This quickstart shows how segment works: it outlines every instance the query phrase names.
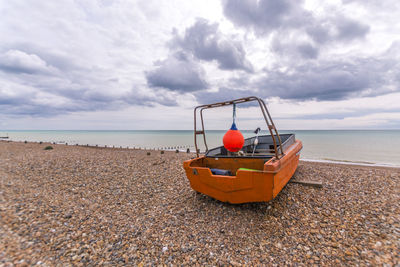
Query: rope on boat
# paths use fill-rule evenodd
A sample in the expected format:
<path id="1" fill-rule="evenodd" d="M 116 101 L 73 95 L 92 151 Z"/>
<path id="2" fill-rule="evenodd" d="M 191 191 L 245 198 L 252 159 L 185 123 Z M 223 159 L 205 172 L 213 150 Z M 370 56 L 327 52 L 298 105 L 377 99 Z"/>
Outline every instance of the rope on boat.
<path id="1" fill-rule="evenodd" d="M 236 113 L 236 105 L 234 102 L 233 107 L 233 122 L 235 125 Z"/>

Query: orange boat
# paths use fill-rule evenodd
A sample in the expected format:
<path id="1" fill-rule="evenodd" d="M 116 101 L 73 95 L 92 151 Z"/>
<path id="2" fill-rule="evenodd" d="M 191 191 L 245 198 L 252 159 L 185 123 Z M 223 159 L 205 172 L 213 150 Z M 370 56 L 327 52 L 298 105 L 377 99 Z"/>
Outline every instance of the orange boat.
<path id="1" fill-rule="evenodd" d="M 235 203 L 233 204 L 252 202 L 266 202 L 274 199 L 292 177 L 298 165 L 300 154 L 302 147 L 302 142 L 295 139 L 295 134 L 285 134 L 279 135 L 276 129 L 265 103 L 262 99 L 255 97 L 247 97 L 234 100 L 212 104 L 198 106 L 194 110 L 194 139 L 197 157 L 191 160 L 185 161 L 183 165 L 191 186 L 194 190 L 224 202 Z M 244 140 L 244 144 L 240 151 L 236 152 L 230 152 L 223 146 L 215 148 L 209 150 L 206 141 L 206 133 L 204 129 L 203 111 L 207 109 L 239 104 L 251 101 L 256 101 L 261 109 L 264 118 L 270 135 L 255 136 Z M 206 150 L 204 155 L 199 155 L 199 150 L 197 144 L 197 135 L 203 135 Z M 196 119 L 197 113 L 200 113 L 201 125 L 201 130 L 196 129 Z"/>

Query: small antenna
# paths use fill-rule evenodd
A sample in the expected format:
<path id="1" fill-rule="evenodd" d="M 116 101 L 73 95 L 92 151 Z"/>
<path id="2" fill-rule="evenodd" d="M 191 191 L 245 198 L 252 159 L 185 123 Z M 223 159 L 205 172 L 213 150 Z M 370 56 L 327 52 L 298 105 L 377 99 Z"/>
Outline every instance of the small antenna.
<path id="1" fill-rule="evenodd" d="M 253 146 L 254 144 L 252 155 L 253 157 L 255 152 L 256 147 L 258 144 L 258 135 L 261 130 L 259 126 L 254 132 L 256 135 L 254 142 Z"/>

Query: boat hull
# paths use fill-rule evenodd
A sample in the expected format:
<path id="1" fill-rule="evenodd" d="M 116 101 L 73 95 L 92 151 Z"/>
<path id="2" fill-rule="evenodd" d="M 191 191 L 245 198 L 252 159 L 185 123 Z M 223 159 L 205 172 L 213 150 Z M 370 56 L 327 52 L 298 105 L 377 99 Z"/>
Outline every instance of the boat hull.
<path id="1" fill-rule="evenodd" d="M 239 157 L 229 158 L 209 158 L 204 156 L 183 162 L 184 168 L 188 179 L 193 190 L 204 194 L 223 202 L 228 202 L 234 204 L 253 202 L 266 202 L 275 198 L 288 182 L 295 172 L 298 165 L 302 145 L 301 141 L 297 140 L 284 151 L 284 156 L 277 160 L 274 157 L 266 162 L 261 158 L 253 159 L 249 158 L 243 159 Z M 236 174 L 235 176 L 213 175 L 210 168 L 216 167 L 229 170 Z M 238 168 L 245 168 L 253 170 L 242 170 Z"/>

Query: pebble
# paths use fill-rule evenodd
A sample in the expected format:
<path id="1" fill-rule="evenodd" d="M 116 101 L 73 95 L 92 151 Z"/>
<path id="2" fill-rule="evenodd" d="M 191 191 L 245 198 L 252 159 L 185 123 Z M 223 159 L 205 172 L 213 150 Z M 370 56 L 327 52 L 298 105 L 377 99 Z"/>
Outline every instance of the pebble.
<path id="1" fill-rule="evenodd" d="M 146 154 L 145 150 L 114 148 L 53 145 L 53 151 L 43 151 L 45 144 L 6 142 L 0 142 L 0 266 L 27 265 L 59 266 L 132 265 L 263 265 L 272 266 L 299 265 L 374 266 L 378 265 L 393 266 L 399 263 L 400 240 L 399 203 L 400 170 L 393 168 L 379 168 L 320 163 L 301 162 L 295 174 L 296 179 L 323 181 L 324 188 L 315 188 L 289 183 L 276 198 L 268 203 L 251 203 L 233 206 L 192 191 L 182 166 L 183 161 L 191 158 L 194 154 L 169 151 Z"/>

